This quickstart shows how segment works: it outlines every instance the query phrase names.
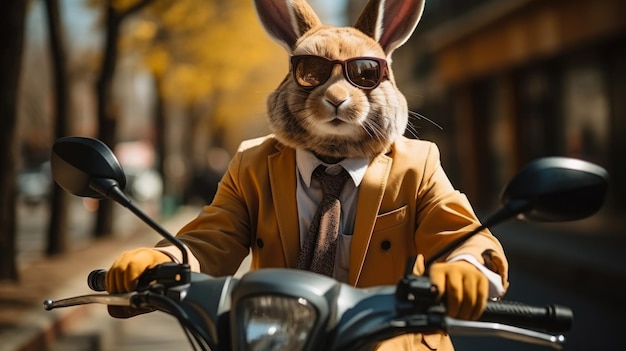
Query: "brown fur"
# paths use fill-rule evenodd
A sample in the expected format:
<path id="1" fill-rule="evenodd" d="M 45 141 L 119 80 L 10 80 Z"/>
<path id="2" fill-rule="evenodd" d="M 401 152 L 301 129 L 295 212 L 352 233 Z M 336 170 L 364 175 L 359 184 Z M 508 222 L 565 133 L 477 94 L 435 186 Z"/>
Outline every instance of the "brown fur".
<path id="1" fill-rule="evenodd" d="M 403 134 L 407 126 L 409 114 L 405 97 L 396 86 L 391 69 L 391 52 L 405 41 L 412 32 L 421 13 L 422 1 L 404 1 L 407 5 L 400 6 L 402 13 L 389 15 L 386 20 L 383 15 L 380 1 L 373 0 L 365 9 L 355 27 L 335 27 L 322 25 L 312 9 L 302 0 L 282 1 L 256 0 L 257 10 L 266 30 L 294 55 L 317 55 L 332 59 L 344 60 L 352 57 L 367 56 L 387 58 L 389 66 L 388 78 L 384 79 L 379 86 L 372 90 L 364 90 L 350 84 L 344 77 L 340 65 L 335 66 L 331 76 L 325 83 L 311 90 L 302 89 L 291 77 L 291 73 L 268 98 L 268 115 L 271 129 L 280 141 L 291 147 L 308 149 L 322 158 L 364 157 L 369 158 L 388 150 L 395 139 Z M 377 37 L 388 21 L 392 30 L 398 27 L 404 32 L 388 32 L 386 42 L 379 42 Z M 395 11 L 394 1 L 387 1 Z M 296 20 L 285 21 L 285 17 L 292 17 Z M 402 23 L 409 18 L 415 23 Z M 265 8 L 270 2 L 272 9 Z"/>

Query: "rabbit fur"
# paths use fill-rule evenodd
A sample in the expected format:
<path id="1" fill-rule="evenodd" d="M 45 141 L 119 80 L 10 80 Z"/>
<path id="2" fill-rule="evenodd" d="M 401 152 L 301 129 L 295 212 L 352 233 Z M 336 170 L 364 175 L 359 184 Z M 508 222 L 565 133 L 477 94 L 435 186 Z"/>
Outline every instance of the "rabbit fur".
<path id="1" fill-rule="evenodd" d="M 256 10 L 262 25 L 270 36 L 285 48 L 290 55 L 315 55 L 341 60 L 361 56 L 385 58 L 388 63 L 387 77 L 373 90 L 364 90 L 352 85 L 343 77 L 341 65 L 335 65 L 330 78 L 323 84 L 311 90 L 302 89 L 289 74 L 269 96 L 267 102 L 269 125 L 276 138 L 286 145 L 311 151 L 324 161 L 331 162 L 346 158 L 372 158 L 376 155 L 388 151 L 395 139 L 404 134 L 408 121 L 409 113 L 405 97 L 397 88 L 391 68 L 391 55 L 394 50 L 406 42 L 416 27 L 424 8 L 424 0 L 369 0 L 353 27 L 339 27 L 324 25 L 309 4 L 303 0 L 255 0 Z"/>

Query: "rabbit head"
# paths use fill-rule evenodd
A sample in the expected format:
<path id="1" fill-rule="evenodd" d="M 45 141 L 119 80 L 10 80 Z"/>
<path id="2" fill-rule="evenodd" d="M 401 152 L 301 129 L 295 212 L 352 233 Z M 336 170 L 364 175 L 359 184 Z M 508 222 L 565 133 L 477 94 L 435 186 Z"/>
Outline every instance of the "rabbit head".
<path id="1" fill-rule="evenodd" d="M 262 24 L 269 35 L 284 47 L 291 56 L 290 72 L 275 91 L 268 96 L 268 114 L 271 130 L 282 143 L 297 148 L 303 148 L 311 151 L 323 160 L 335 160 L 348 157 L 371 157 L 387 151 L 393 141 L 404 133 L 408 122 L 408 109 L 406 99 L 396 86 L 390 63 L 392 52 L 408 40 L 418 23 L 424 8 L 424 0 L 369 0 L 353 27 L 338 27 L 323 25 L 313 10 L 305 0 L 255 0 L 256 10 Z"/>

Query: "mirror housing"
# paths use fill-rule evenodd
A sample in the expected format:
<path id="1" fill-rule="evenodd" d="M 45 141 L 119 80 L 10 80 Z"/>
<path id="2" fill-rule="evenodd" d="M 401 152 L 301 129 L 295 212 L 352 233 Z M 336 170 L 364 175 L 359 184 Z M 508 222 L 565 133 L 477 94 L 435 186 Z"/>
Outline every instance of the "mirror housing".
<path id="1" fill-rule="evenodd" d="M 58 139 L 52 147 L 51 164 L 52 176 L 59 186 L 73 195 L 98 199 L 103 199 L 108 196 L 97 190 L 96 179 L 105 180 L 111 184 L 115 183 L 120 189 L 124 189 L 126 185 L 126 178 L 123 170 L 117 159 L 107 146 L 100 140 L 89 138 L 72 136 Z"/>
<path id="2" fill-rule="evenodd" d="M 518 173 L 506 186 L 501 197 L 502 203 L 506 206 L 513 203 L 525 204 L 523 210 L 517 215 L 524 219 L 545 222 L 556 222 L 577 220 L 585 218 L 595 213 L 602 207 L 608 187 L 608 172 L 600 166 L 578 159 L 562 157 L 546 157 L 531 162 Z"/>

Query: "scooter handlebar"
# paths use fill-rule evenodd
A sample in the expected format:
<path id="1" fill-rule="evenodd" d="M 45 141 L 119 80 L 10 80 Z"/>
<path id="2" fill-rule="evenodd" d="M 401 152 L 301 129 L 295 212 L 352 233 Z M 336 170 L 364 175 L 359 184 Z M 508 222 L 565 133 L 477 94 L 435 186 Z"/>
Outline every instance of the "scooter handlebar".
<path id="1" fill-rule="evenodd" d="M 103 269 L 97 269 L 90 272 L 87 278 L 87 283 L 89 288 L 95 291 L 101 292 L 102 291 L 106 291 L 106 287 L 105 280 L 107 270 Z"/>
<path id="2" fill-rule="evenodd" d="M 571 330 L 573 319 L 573 313 L 570 308 L 558 305 L 552 304 L 544 306 L 531 306 L 519 302 L 507 301 L 488 302 L 480 320 L 483 321 L 495 322 L 523 327 L 536 328 L 540 328 L 549 332 L 565 332 Z"/>
<path id="3" fill-rule="evenodd" d="M 518 302 L 510 301 L 497 301 L 495 302 L 488 302 L 484 312 L 480 319 L 482 321 L 509 324 L 521 327 L 538 328 L 551 332 L 565 332 L 571 330 L 573 319 L 573 313 L 570 308 L 553 304 L 542 306 L 533 306 Z M 88 276 L 87 281 L 89 288 L 95 291 L 106 291 L 105 277 L 107 271 L 103 269 L 98 269 L 92 271 Z"/>

